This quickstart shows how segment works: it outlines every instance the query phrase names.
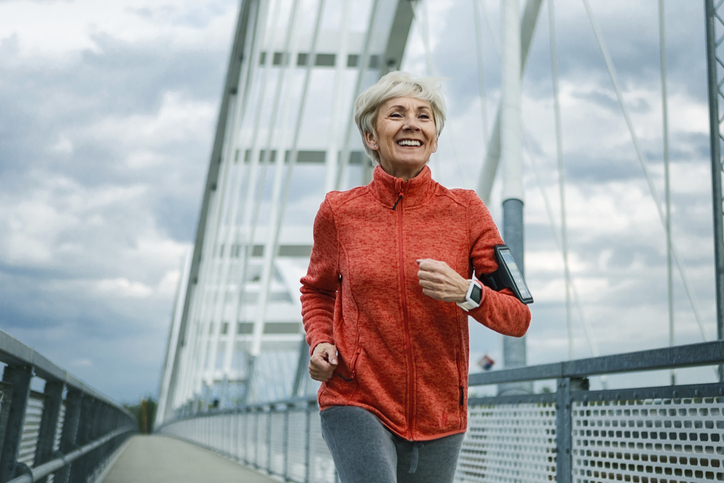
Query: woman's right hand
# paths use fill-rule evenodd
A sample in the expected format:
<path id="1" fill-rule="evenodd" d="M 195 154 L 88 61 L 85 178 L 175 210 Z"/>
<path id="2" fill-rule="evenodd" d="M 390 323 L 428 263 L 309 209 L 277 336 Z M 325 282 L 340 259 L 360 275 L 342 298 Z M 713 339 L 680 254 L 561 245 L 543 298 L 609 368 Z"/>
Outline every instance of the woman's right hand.
<path id="1" fill-rule="evenodd" d="M 327 382 L 332 376 L 338 364 L 336 346 L 329 343 L 320 343 L 315 347 L 309 362 L 309 372 L 312 379 L 323 382 Z"/>

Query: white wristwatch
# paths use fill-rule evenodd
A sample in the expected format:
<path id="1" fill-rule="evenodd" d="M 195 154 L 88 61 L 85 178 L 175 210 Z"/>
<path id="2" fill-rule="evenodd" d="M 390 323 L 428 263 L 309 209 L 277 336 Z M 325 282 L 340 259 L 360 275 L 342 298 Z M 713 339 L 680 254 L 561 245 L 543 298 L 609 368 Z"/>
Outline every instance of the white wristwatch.
<path id="1" fill-rule="evenodd" d="M 464 302 L 458 302 L 457 305 L 466 311 L 479 307 L 482 299 L 482 288 L 480 284 L 475 280 L 471 280 L 466 293 Z"/>

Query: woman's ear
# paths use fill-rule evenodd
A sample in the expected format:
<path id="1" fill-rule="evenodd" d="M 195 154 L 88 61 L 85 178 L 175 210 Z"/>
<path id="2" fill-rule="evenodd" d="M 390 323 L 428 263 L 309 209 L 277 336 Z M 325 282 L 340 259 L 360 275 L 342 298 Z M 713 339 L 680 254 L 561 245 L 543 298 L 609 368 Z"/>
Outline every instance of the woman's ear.
<path id="1" fill-rule="evenodd" d="M 436 138 L 434 142 L 432 147 L 432 151 L 430 152 L 435 153 L 437 151 L 438 147 L 438 139 L 440 138 Z"/>
<path id="2" fill-rule="evenodd" d="M 373 150 L 377 150 L 378 148 L 377 141 L 375 140 L 375 136 L 373 133 L 367 132 L 365 134 L 365 141 L 368 147 Z"/>

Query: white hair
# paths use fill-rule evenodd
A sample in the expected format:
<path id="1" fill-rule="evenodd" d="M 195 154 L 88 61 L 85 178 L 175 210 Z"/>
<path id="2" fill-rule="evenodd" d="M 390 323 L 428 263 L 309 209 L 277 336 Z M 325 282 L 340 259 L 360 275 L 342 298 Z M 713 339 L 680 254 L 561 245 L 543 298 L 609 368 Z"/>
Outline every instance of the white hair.
<path id="1" fill-rule="evenodd" d="M 442 79 L 434 77 L 418 77 L 405 72 L 393 71 L 380 78 L 378 82 L 360 95 L 356 100 L 354 106 L 354 119 L 362 137 L 364 149 L 375 165 L 379 163 L 379 155 L 377 151 L 370 149 L 365 140 L 365 134 L 370 133 L 376 136 L 376 122 L 380 107 L 388 100 L 401 97 L 409 97 L 429 102 L 431 108 L 438 138 L 443 128 L 445 121 L 445 106 L 442 94 Z"/>

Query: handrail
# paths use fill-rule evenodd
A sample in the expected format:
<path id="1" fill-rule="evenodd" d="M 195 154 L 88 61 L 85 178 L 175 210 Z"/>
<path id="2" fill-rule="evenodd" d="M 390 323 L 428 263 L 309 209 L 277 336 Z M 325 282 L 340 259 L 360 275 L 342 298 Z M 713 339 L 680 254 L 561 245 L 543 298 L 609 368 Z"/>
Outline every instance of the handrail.
<path id="1" fill-rule="evenodd" d="M 508 369 L 502 369 L 489 372 L 469 374 L 469 387 L 504 383 L 566 378 L 573 378 L 634 372 L 640 372 L 721 364 L 724 360 L 724 342 L 723 340 L 631 352 L 567 361 Z M 284 405 L 312 404 L 316 402 L 316 396 L 303 396 L 281 400 L 267 401 L 226 409 L 215 409 L 177 417 L 158 427 L 178 421 L 218 414 L 230 414 L 257 408 Z"/>
<path id="2" fill-rule="evenodd" d="M 0 361 L 9 365 L 28 365 L 32 366 L 36 375 L 47 381 L 55 381 L 64 383 L 67 386 L 72 387 L 94 398 L 102 401 L 124 412 L 131 416 L 125 408 L 89 386 L 68 372 L 58 366 L 53 362 L 32 348 L 28 346 L 1 330 L 0 331 Z"/>
<path id="3" fill-rule="evenodd" d="M 716 341 L 648 350 L 554 363 L 471 374 L 469 378 L 469 386 L 550 379 L 583 377 L 595 375 L 650 371 L 675 368 L 682 368 L 721 364 L 724 360 L 724 341 Z"/>
<path id="4" fill-rule="evenodd" d="M 576 480 L 573 475 L 595 477 L 603 468 L 614 467 L 603 477 L 608 482 L 620 477 L 642 477 L 654 471 L 693 473 L 707 471 L 721 459 L 711 449 L 719 440 L 718 418 L 724 401 L 724 383 L 645 387 L 634 383 L 634 387 L 589 391 L 587 376 L 641 372 L 722 364 L 724 360 L 724 341 L 709 342 L 655 349 L 474 374 L 469 376 L 469 386 L 478 386 L 513 382 L 555 380 L 555 388 L 549 392 L 470 397 L 468 401 L 468 431 L 463 444 L 457 470 L 463 479 L 477 481 L 484 473 L 487 481 L 507 481 L 505 472 L 514 467 L 523 481 L 554 481 L 570 483 Z M 288 481 L 303 483 L 336 481 L 333 462 L 322 439 L 315 396 L 249 404 L 230 409 L 217 409 L 186 415 L 166 423 L 157 429 L 164 434 L 180 438 L 221 453 L 244 464 Z M 510 446 L 519 444 L 519 451 L 510 452 Z M 617 451 L 598 451 L 609 446 Z M 630 461 L 649 461 L 645 466 Z"/>
<path id="5" fill-rule="evenodd" d="M 40 353 L 0 330 L 0 362 L 6 363 L 0 384 L 0 474 L 0 481 L 44 482 L 47 476 L 57 473 L 57 481 L 83 481 L 103 465 L 131 432 L 138 430 L 137 422 L 129 411 L 58 366 Z M 46 381 L 43 394 L 30 389 L 34 377 Z M 42 408 L 39 417 L 36 409 L 40 400 Z"/>
<path id="6" fill-rule="evenodd" d="M 136 425 L 130 425 L 119 429 L 80 448 L 65 455 L 62 455 L 48 462 L 36 467 L 30 469 L 30 474 L 26 473 L 11 480 L 6 483 L 33 483 L 56 472 L 81 457 L 102 446 L 117 437 L 127 433 L 137 431 Z"/>

